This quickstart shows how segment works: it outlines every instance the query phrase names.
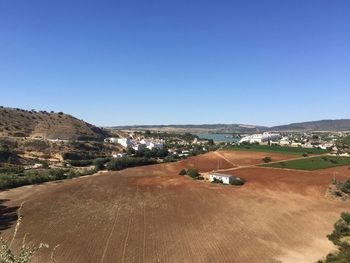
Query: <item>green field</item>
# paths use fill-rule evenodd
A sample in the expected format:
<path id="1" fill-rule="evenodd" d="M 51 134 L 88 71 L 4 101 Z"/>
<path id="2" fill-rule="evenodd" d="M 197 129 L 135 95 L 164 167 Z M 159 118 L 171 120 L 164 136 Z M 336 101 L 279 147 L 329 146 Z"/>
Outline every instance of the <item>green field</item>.
<path id="1" fill-rule="evenodd" d="M 286 161 L 282 162 L 266 164 L 260 165 L 263 166 L 267 167 L 284 168 L 290 169 L 307 170 L 313 170 L 329 168 L 333 167 L 340 166 L 350 165 L 350 157 L 325 156 L 320 156 L 318 157 L 314 157 L 302 159 Z"/>
<path id="2" fill-rule="evenodd" d="M 225 148 L 226 150 L 241 151 L 246 151 L 265 152 L 280 153 L 297 155 L 301 155 L 305 153 L 308 154 L 322 154 L 330 152 L 327 150 L 318 149 L 312 148 L 312 149 L 297 147 L 274 146 L 262 145 L 240 145 L 238 146 L 229 146 Z"/>

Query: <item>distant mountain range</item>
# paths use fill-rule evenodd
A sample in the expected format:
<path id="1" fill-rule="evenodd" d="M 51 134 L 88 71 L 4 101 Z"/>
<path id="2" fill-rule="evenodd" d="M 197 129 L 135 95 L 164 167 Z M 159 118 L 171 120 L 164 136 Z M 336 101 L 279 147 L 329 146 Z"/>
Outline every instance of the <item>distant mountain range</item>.
<path id="1" fill-rule="evenodd" d="M 197 133 L 202 132 L 232 133 L 246 133 L 270 131 L 337 131 L 350 131 L 350 119 L 340 119 L 338 120 L 325 120 L 305 122 L 297 123 L 293 123 L 286 125 L 275 126 L 271 127 L 251 125 L 239 124 L 207 124 L 191 125 L 193 124 L 185 125 L 144 125 L 122 126 L 115 126 L 109 128 L 116 129 L 136 129 L 143 130 L 147 129 L 151 130 L 172 131 L 185 131 Z"/>
<path id="2" fill-rule="evenodd" d="M 335 120 L 326 120 L 314 121 L 295 123 L 290 124 L 286 125 L 276 126 L 269 128 L 269 130 L 280 131 L 350 131 L 350 119 L 339 119 Z"/>

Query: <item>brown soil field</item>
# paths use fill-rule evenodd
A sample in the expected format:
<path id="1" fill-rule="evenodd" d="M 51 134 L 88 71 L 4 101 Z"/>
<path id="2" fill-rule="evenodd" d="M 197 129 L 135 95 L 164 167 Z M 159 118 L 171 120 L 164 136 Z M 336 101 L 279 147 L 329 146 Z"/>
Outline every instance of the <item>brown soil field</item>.
<path id="1" fill-rule="evenodd" d="M 296 158 L 300 158 L 300 156 L 290 155 L 291 154 L 269 153 L 261 152 L 229 151 L 219 151 L 221 152 L 216 152 L 219 153 L 224 158 L 237 166 L 243 166 L 254 165 L 263 163 L 262 159 L 265 157 L 271 157 L 273 163 L 274 162 L 285 160 L 295 159 Z"/>
<path id="2" fill-rule="evenodd" d="M 216 169 L 222 152 L 206 154 L 175 163 L 171 163 L 140 167 L 69 180 L 33 186 L 28 186 L 1 192 L 2 205 L 9 207 L 16 207 L 25 200 L 22 212 L 24 217 L 15 245 L 19 247 L 25 233 L 28 233 L 27 240 L 31 243 L 45 242 L 53 246 L 60 244 L 56 251 L 56 262 L 248 262 L 253 263 L 268 262 L 273 259 L 288 263 L 313 262 L 321 258 L 334 249 L 326 237 L 331 231 L 341 212 L 350 210 L 350 201 L 339 201 L 326 198 L 325 194 L 333 172 L 337 172 L 337 179 L 344 180 L 350 177 L 350 170 L 346 167 L 339 167 L 323 170 L 308 172 L 274 169 L 259 167 L 234 167 L 226 159 L 243 166 L 259 161 L 260 154 L 241 152 L 224 153 L 225 159 L 221 158 L 220 166 L 225 172 L 245 178 L 248 182 L 242 187 L 215 185 L 202 181 L 197 181 L 177 175 L 181 169 L 194 166 L 205 172 Z M 45 262 L 44 258 L 50 255 L 50 250 L 41 250 L 32 262 Z M 10 237 L 14 229 L 13 225 L 6 229 L 0 230 L 5 237 Z"/>

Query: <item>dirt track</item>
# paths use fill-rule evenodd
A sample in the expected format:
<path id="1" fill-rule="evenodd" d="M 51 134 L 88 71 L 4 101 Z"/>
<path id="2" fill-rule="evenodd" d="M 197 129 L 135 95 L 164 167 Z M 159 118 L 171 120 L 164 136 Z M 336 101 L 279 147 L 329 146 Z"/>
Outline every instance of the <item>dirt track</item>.
<path id="1" fill-rule="evenodd" d="M 19 246 L 24 233 L 29 233 L 28 240 L 34 242 L 46 242 L 52 245 L 61 244 L 56 253 L 57 262 L 253 262 L 266 262 L 271 259 L 279 259 L 285 262 L 314 262 L 333 248 L 326 237 L 342 210 L 350 210 L 350 202 L 340 202 L 327 199 L 324 196 L 333 171 L 338 171 L 337 178 L 346 180 L 350 175 L 350 170 L 345 167 L 339 167 L 320 171 L 304 172 L 254 167 L 237 168 L 237 167 L 257 164 L 267 154 L 241 152 L 224 152 L 219 154 L 211 153 L 179 162 L 128 169 L 123 171 L 110 173 L 36 186 L 23 187 L 0 193 L 0 199 L 10 199 L 4 203 L 9 206 L 19 205 L 22 201 L 26 201 L 23 211 L 24 219 L 18 237 L 17 244 Z M 221 169 L 235 168 L 226 172 L 246 178 L 248 183 L 243 187 L 221 186 L 193 180 L 177 175 L 180 169 L 194 166 L 205 172 L 217 169 L 218 161 Z M 268 154 L 274 160 L 290 158 L 292 156 Z M 48 252 L 43 250 L 37 259 L 39 263 Z M 13 228 L 4 231 L 4 235 L 11 235 Z"/>

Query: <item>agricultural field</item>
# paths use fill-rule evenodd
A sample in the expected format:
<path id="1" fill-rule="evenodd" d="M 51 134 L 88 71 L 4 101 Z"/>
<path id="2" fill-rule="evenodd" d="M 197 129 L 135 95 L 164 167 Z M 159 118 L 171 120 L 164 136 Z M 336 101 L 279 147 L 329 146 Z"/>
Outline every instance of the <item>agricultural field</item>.
<path id="1" fill-rule="evenodd" d="M 341 212 L 350 210 L 350 201 L 341 202 L 325 197 L 326 192 L 333 173 L 338 172 L 338 180 L 344 181 L 350 177 L 350 170 L 346 167 L 336 167 L 315 171 L 283 170 L 257 166 L 265 154 L 260 152 L 256 154 L 236 151 L 219 151 L 193 157 L 177 162 L 144 166 L 62 181 L 22 187 L 0 192 L 1 212 L 1 235 L 7 238 L 11 237 L 14 229 L 15 218 L 12 214 L 21 203 L 25 202 L 22 210 L 23 218 L 14 246 L 20 248 L 24 234 L 28 234 L 27 241 L 32 244 L 47 243 L 52 247 L 59 245 L 56 251 L 56 262 L 92 262 L 235 262 L 266 263 L 276 260 L 289 263 L 315 262 L 334 249 L 333 244 L 326 237 L 331 231 Z M 178 174 L 181 169 L 198 168 L 202 173 L 217 169 L 218 161 L 223 172 L 246 179 L 246 184 L 240 187 L 226 186 L 195 180 Z M 51 251 L 43 248 L 36 256 L 32 262 L 45 262 Z M 279 154 L 271 158 L 283 160 L 284 156 Z M 286 155 L 286 160 L 291 159 L 291 155 Z"/>
<path id="2" fill-rule="evenodd" d="M 304 154 L 324 154 L 330 152 L 327 150 L 312 148 L 292 147 L 280 146 L 258 145 L 239 145 L 237 146 L 229 146 L 225 148 L 226 150 L 237 151 L 242 151 L 263 152 L 280 153 L 287 154 L 300 155 L 300 156 Z"/>
<path id="3" fill-rule="evenodd" d="M 319 157 L 314 157 L 302 159 L 286 161 L 274 163 L 266 164 L 265 164 L 261 166 L 279 168 L 292 169 L 307 170 L 311 170 L 324 169 L 339 166 L 343 166 L 350 165 L 350 158 L 348 157 L 330 156 L 317 156 Z"/>

